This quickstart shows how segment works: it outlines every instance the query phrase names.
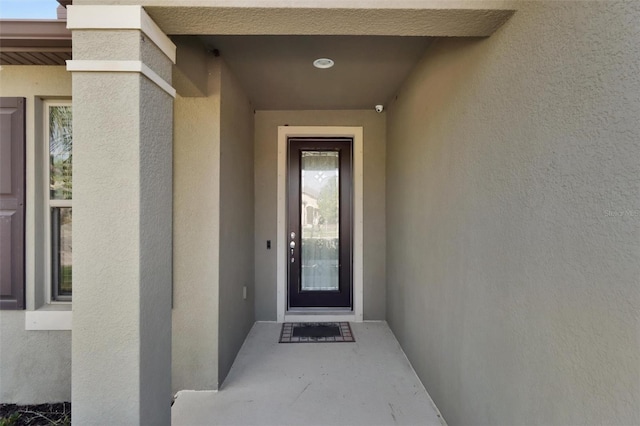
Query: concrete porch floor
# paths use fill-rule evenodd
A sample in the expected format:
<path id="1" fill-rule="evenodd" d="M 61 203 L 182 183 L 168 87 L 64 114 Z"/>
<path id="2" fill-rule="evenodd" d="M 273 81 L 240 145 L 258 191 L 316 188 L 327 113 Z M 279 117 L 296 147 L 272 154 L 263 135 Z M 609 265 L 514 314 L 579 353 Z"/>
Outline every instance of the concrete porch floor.
<path id="1" fill-rule="evenodd" d="M 356 343 L 310 343 L 278 344 L 281 324 L 271 323 L 256 323 L 251 330 L 219 392 L 180 392 L 172 408 L 172 425 L 427 425 L 439 426 L 445 423 L 401 349 L 395 337 L 385 322 L 351 323 Z"/>

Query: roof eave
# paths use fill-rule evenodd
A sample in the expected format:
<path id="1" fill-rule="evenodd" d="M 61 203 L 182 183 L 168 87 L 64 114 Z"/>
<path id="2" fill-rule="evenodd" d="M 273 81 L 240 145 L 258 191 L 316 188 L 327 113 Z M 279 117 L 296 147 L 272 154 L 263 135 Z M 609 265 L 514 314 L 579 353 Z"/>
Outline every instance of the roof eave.
<path id="1" fill-rule="evenodd" d="M 0 21 L 0 44 L 2 47 L 13 46 L 23 46 L 36 47 L 43 41 L 56 41 L 62 44 L 71 46 L 71 31 L 66 28 L 66 21 L 58 20 L 32 20 L 10 19 L 4 19 Z"/>
<path id="2" fill-rule="evenodd" d="M 71 58 L 72 44 L 71 31 L 67 29 L 65 20 L 35 20 L 13 19 L 0 20 L 0 65 L 64 65 L 66 60 Z"/>

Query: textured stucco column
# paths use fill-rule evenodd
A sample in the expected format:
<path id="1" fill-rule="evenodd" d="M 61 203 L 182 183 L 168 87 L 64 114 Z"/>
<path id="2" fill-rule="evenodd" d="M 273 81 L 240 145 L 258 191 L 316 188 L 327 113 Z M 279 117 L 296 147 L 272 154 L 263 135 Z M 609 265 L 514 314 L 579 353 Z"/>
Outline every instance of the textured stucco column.
<path id="1" fill-rule="evenodd" d="M 72 403 L 74 424 L 170 424 L 171 378 L 172 182 L 172 123 L 174 90 L 171 86 L 171 66 L 175 59 L 175 47 L 139 6 L 71 6 L 69 12 L 69 28 L 73 30 L 74 59 L 66 66 L 73 74 L 74 152 L 74 282 L 72 346 Z"/>

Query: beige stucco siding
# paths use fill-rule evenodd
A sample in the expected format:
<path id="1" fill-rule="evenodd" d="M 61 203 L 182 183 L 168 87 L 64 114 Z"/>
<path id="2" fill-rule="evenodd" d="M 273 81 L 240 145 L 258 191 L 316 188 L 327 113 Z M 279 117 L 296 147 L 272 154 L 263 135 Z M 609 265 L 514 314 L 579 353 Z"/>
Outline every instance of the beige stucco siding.
<path id="1" fill-rule="evenodd" d="M 245 337 L 254 321 L 253 254 L 253 110 L 243 90 L 222 60 L 210 58 L 208 62 L 208 92 L 206 97 L 189 98 L 178 96 L 175 103 L 174 164 L 174 256 L 173 352 L 172 387 L 175 392 L 182 390 L 215 390 L 224 379 Z M 247 287 L 247 299 L 243 299 L 243 287 Z"/>
<path id="2" fill-rule="evenodd" d="M 364 172 L 364 316 L 364 320 L 384 320 L 386 303 L 385 266 L 385 151 L 386 141 L 385 114 L 377 114 L 372 107 L 371 111 L 353 110 L 329 111 L 257 111 L 255 117 L 255 250 L 256 320 L 276 320 L 276 252 L 275 248 L 277 219 L 277 161 L 278 149 L 277 144 L 278 126 L 362 126 L 364 131 L 363 158 Z M 267 249 L 266 240 L 272 240 L 272 249 Z"/>
<path id="3" fill-rule="evenodd" d="M 639 158 L 640 77 L 638 73 L 640 8 L 637 2 L 548 2 L 519 2 L 520 9 L 506 25 L 487 39 L 440 39 L 398 93 L 398 100 L 388 108 L 387 233 L 388 321 L 432 397 L 450 425 L 481 424 L 640 424 L 640 321 L 640 205 Z"/>
<path id="4" fill-rule="evenodd" d="M 199 390 L 218 389 L 218 323 L 219 231 L 220 187 L 219 183 L 220 167 L 220 65 L 211 59 L 208 63 L 209 75 L 207 96 L 195 98 L 176 97 L 174 111 L 174 197 L 173 237 L 174 249 L 173 260 L 174 266 L 172 360 L 172 388 L 174 392 L 185 389 Z"/>
<path id="5" fill-rule="evenodd" d="M 172 174 L 173 98 L 157 84 L 139 73 L 107 71 L 100 72 L 73 72 L 74 139 L 74 201 L 81 200 L 74 204 L 74 281 L 72 348 L 72 406 L 74 422 L 85 424 L 108 418 L 114 424 L 140 423 L 165 424 L 170 416 L 171 382 L 172 214 Z M 122 51 L 116 46 L 111 53 L 120 60 L 143 60 L 158 75 L 170 76 L 171 60 L 161 50 L 149 45 L 146 35 L 139 33 L 133 40 L 127 32 L 113 32 L 100 30 L 73 33 L 74 61 L 91 60 L 94 53 L 86 46 L 94 46 L 95 37 L 110 40 L 109 47 L 133 43 L 137 49 Z"/>
<path id="6" fill-rule="evenodd" d="M 219 275 L 219 357 L 218 364 L 219 384 L 224 380 L 245 338 L 254 322 L 254 231 L 254 162 L 253 148 L 254 120 L 253 107 L 239 83 L 224 62 L 220 61 L 222 67 L 221 80 L 220 129 L 220 202 Z M 243 287 L 246 287 L 246 300 L 243 296 Z"/>
<path id="7" fill-rule="evenodd" d="M 27 241 L 36 242 L 25 245 L 27 309 L 39 308 L 44 302 L 44 260 L 42 251 L 37 247 L 43 247 L 42 218 L 42 201 L 44 197 L 41 183 L 44 161 L 40 147 L 44 142 L 42 121 L 43 113 L 42 99 L 71 99 L 71 76 L 63 66 L 2 66 L 0 72 L 0 97 L 26 97 L 27 186 L 26 207 Z M 69 401 L 71 392 L 71 331 L 25 331 L 25 311 L 0 311 L 0 401 L 7 403 L 42 403 L 52 401 Z"/>

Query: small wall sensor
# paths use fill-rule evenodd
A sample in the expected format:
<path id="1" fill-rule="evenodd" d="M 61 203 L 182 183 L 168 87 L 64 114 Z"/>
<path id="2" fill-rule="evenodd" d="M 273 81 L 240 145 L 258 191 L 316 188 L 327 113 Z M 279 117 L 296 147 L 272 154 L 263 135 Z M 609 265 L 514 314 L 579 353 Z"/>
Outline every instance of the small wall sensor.
<path id="1" fill-rule="evenodd" d="M 382 113 L 384 109 L 384 106 L 380 104 L 375 106 L 375 111 L 378 113 Z"/>

